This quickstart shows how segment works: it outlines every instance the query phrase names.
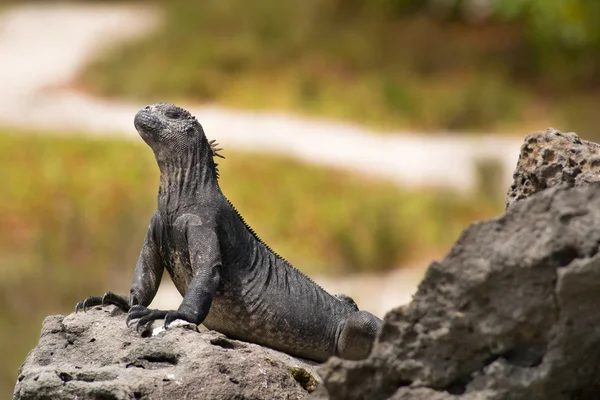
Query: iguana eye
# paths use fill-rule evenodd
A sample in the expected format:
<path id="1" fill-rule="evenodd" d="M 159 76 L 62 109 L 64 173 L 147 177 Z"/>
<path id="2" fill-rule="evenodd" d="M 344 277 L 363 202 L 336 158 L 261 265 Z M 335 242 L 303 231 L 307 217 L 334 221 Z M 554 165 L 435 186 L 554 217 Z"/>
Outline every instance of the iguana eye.
<path id="1" fill-rule="evenodd" d="M 172 119 L 177 119 L 181 117 L 182 115 L 182 111 L 178 109 L 169 109 L 165 111 L 165 116 Z"/>

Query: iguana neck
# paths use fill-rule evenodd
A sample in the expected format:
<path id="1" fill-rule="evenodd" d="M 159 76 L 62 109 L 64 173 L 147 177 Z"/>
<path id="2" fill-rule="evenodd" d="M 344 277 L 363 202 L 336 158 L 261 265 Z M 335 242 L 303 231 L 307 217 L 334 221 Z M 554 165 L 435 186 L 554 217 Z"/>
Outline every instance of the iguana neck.
<path id="1" fill-rule="evenodd" d="M 187 206 L 200 203 L 211 198 L 210 194 L 220 190 L 218 184 L 216 170 L 210 145 L 206 142 L 199 145 L 193 151 L 170 154 L 168 160 L 164 161 L 158 160 L 160 172 L 160 182 L 158 194 L 158 209 L 167 214 L 173 213 Z"/>

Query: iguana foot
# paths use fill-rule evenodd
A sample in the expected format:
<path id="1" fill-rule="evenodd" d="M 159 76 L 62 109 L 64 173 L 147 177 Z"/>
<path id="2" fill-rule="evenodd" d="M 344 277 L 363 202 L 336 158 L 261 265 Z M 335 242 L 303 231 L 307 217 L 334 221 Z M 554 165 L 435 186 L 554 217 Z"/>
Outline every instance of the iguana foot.
<path id="1" fill-rule="evenodd" d="M 127 296 L 122 296 L 111 292 L 107 292 L 102 296 L 91 296 L 77 303 L 75 307 L 75 312 L 82 310 L 86 312 L 89 307 L 109 305 L 114 305 L 118 307 L 126 313 L 130 308 L 130 298 Z"/>
<path id="2" fill-rule="evenodd" d="M 132 320 L 138 319 L 136 330 L 140 331 L 140 329 L 146 329 L 149 324 L 155 320 L 162 319 L 164 318 L 164 328 L 167 329 L 172 322 L 178 319 L 195 324 L 193 316 L 192 316 L 180 311 L 172 310 L 168 311 L 164 310 L 149 309 L 141 305 L 136 305 L 131 307 L 128 313 L 126 321 L 127 326 L 129 326 Z"/>
<path id="3" fill-rule="evenodd" d="M 159 310 L 153 309 L 148 309 L 147 307 L 140 305 L 136 305 L 131 307 L 128 313 L 126 320 L 126 325 L 129 326 L 132 320 L 138 319 L 136 326 L 136 329 L 138 332 L 147 328 L 149 324 L 158 319 L 163 319 L 167 315 L 168 311 Z"/>
<path id="4" fill-rule="evenodd" d="M 369 356 L 373 345 L 382 327 L 382 320 L 366 311 L 357 311 L 347 317 L 340 327 L 339 334 L 336 341 L 336 355 L 342 358 L 352 360 L 360 360 Z"/>

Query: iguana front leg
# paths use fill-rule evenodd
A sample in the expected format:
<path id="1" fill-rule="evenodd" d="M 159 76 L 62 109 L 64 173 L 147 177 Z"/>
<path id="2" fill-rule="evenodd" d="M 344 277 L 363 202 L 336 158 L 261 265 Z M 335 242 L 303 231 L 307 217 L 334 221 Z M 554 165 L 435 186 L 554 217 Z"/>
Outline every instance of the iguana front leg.
<path id="1" fill-rule="evenodd" d="M 85 310 L 90 307 L 102 305 L 115 305 L 126 312 L 136 305 L 149 305 L 157 293 L 164 269 L 158 248 L 154 233 L 157 227 L 158 219 L 157 213 L 155 213 L 151 220 L 140 255 L 137 262 L 133 280 L 130 291 L 130 296 L 119 295 L 109 291 L 102 296 L 91 296 L 77 303 L 74 311 Z"/>
<path id="2" fill-rule="evenodd" d="M 220 282 L 221 257 L 217 235 L 214 228 L 209 228 L 198 225 L 190 225 L 187 234 L 187 245 L 189 250 L 193 276 L 183 300 L 181 304 L 177 310 L 153 310 L 141 305 L 133 306 L 127 315 L 127 323 L 138 318 L 137 329 L 143 327 L 157 319 L 165 318 L 164 327 L 168 328 L 169 324 L 175 320 L 180 319 L 196 325 L 201 324 L 209 312 L 213 297 L 219 286 Z"/>

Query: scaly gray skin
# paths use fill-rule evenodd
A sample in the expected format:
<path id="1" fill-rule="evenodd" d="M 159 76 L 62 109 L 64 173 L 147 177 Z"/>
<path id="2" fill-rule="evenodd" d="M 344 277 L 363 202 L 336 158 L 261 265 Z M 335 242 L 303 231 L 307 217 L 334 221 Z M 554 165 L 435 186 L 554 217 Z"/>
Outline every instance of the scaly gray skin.
<path id="1" fill-rule="evenodd" d="M 103 296 L 92 296 L 78 303 L 75 311 L 92 306 L 113 304 L 128 312 L 127 323 L 138 318 L 137 328 L 145 328 L 156 319 L 165 319 L 165 327 L 177 319 L 205 326 L 234 338 L 259 344 L 297 356 L 322 362 L 333 355 L 348 359 L 361 359 L 367 357 L 383 322 L 368 312 L 360 311 L 352 299 L 344 295 L 332 296 L 270 249 L 244 221 L 220 190 L 214 156 L 220 156 L 213 142 L 208 141 L 201 126 L 189 112 L 171 104 L 159 103 L 140 110 L 135 116 L 134 124 L 142 138 L 153 149 L 160 171 L 160 183 L 158 195 L 158 207 L 153 216 L 137 263 L 129 297 L 108 292 Z M 177 310 L 166 311 L 147 309 L 157 292 L 164 267 L 184 299 Z"/>

